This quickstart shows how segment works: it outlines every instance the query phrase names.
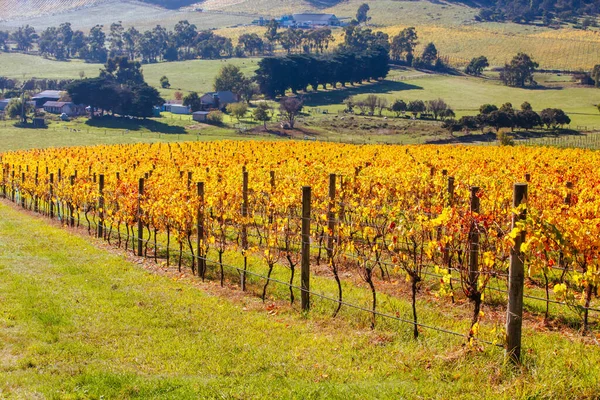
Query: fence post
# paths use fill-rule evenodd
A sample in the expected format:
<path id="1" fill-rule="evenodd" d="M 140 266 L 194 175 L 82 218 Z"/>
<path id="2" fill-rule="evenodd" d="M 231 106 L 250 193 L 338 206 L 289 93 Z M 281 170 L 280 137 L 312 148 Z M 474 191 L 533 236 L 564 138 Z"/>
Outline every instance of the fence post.
<path id="1" fill-rule="evenodd" d="M 310 308 L 310 231 L 311 205 L 311 186 L 304 186 L 302 189 L 302 251 L 301 255 L 302 259 L 301 264 L 301 306 L 304 311 L 308 311 Z"/>
<path id="2" fill-rule="evenodd" d="M 270 171 L 270 177 L 271 195 L 273 196 L 275 192 L 276 186 L 275 175 L 275 171 Z M 274 210 L 272 206 L 270 210 L 268 220 L 271 225 L 274 221 Z"/>
<path id="3" fill-rule="evenodd" d="M 328 224 L 328 235 L 327 250 L 330 264 L 333 257 L 333 248 L 335 224 L 335 216 L 336 218 L 335 209 L 336 183 L 336 174 L 330 174 L 329 179 L 329 201 Z"/>
<path id="4" fill-rule="evenodd" d="M 103 238 L 104 216 L 104 174 L 99 174 L 98 187 L 99 195 L 98 199 L 99 221 L 97 228 L 97 238 Z"/>
<path id="5" fill-rule="evenodd" d="M 568 205 L 572 204 L 571 203 L 572 196 L 571 191 L 573 187 L 573 186 L 572 182 L 568 181 L 567 183 L 566 181 L 566 187 L 568 191 L 566 195 L 564 200 L 564 204 Z"/>
<path id="6" fill-rule="evenodd" d="M 449 250 L 445 245 L 444 254 L 444 260 L 447 266 L 447 273 L 450 278 L 449 281 L 449 286 L 452 293 L 451 298 L 452 303 L 455 304 L 455 299 L 453 286 L 452 281 L 452 261 Z M 455 187 L 455 179 L 452 175 L 447 180 L 448 204 L 449 207 L 452 207 Z"/>
<path id="7" fill-rule="evenodd" d="M 75 225 L 75 221 L 74 208 L 73 201 L 69 202 L 69 225 L 72 227 L 76 226 Z M 73 190 L 74 185 L 75 177 L 76 176 L 72 175 L 70 177 L 70 182 L 71 190 Z"/>
<path id="8" fill-rule="evenodd" d="M 515 237 L 514 246 L 511 250 L 510 257 L 508 302 L 506 324 L 506 354 L 513 363 L 520 363 L 523 307 L 524 277 L 524 260 L 520 249 L 522 244 L 525 240 L 525 231 L 523 230 Z M 513 204 L 513 208 L 519 207 L 522 203 L 526 202 L 528 185 L 524 183 L 518 183 L 514 185 Z M 525 219 L 526 215 L 526 208 L 517 214 L 513 214 L 512 219 L 512 229 L 514 229 L 518 222 Z"/>
<path id="9" fill-rule="evenodd" d="M 39 211 L 39 199 L 37 194 L 35 194 L 34 197 L 34 212 L 38 213 Z M 36 172 L 35 177 L 35 182 L 34 180 L 36 190 L 37 190 L 39 182 L 39 176 L 38 172 Z"/>
<path id="10" fill-rule="evenodd" d="M 206 269 L 206 262 L 205 255 L 201 252 L 201 248 L 204 248 L 204 186 L 204 182 L 197 182 L 197 193 L 199 200 L 199 205 L 197 211 L 197 244 L 196 242 L 198 261 L 198 275 L 204 280 Z"/>
<path id="11" fill-rule="evenodd" d="M 470 237 L 469 270 L 469 283 L 472 288 L 477 288 L 478 274 L 479 239 L 479 233 L 475 225 L 474 220 L 471 224 Z M 479 191 L 479 187 L 471 187 L 470 205 L 471 213 L 480 213 L 480 205 L 479 198 L 477 195 Z"/>
<path id="12" fill-rule="evenodd" d="M 21 186 L 20 190 L 21 204 L 22 208 L 24 208 L 26 207 L 25 200 L 24 192 L 25 178 L 25 172 L 22 172 L 21 177 Z"/>
<path id="13" fill-rule="evenodd" d="M 53 200 L 54 190 L 53 186 L 54 180 L 54 174 L 50 172 L 49 179 L 49 215 L 52 220 L 54 217 L 54 207 Z"/>
<path id="14" fill-rule="evenodd" d="M 15 186 L 15 173 L 14 166 L 13 164 L 13 169 L 11 172 L 11 200 L 14 204 L 15 202 L 16 196 L 15 191 L 16 193 Z"/>
<path id="15" fill-rule="evenodd" d="M 449 176 L 447 182 L 447 190 L 449 199 L 448 200 L 448 205 L 452 207 L 455 188 L 455 179 L 453 176 Z"/>
<path id="16" fill-rule="evenodd" d="M 138 204 L 137 215 L 138 229 L 137 252 L 137 256 L 140 257 L 143 255 L 143 223 L 142 219 L 141 200 L 144 193 L 144 178 L 139 178 L 138 195 Z"/>
<path id="17" fill-rule="evenodd" d="M 245 167 L 243 167 L 243 192 L 242 215 L 243 222 L 242 225 L 242 245 L 244 260 L 244 268 L 242 272 L 241 281 L 241 285 L 242 291 L 246 291 L 246 279 L 247 261 L 248 239 L 246 218 L 248 217 L 248 173 Z"/>

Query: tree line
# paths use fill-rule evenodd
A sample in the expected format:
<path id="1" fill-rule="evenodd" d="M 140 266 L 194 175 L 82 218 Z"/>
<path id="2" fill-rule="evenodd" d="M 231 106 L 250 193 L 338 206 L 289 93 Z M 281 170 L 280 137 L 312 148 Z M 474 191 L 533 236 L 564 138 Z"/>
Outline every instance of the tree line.
<path id="1" fill-rule="evenodd" d="M 269 97 L 282 96 L 288 89 L 295 93 L 301 90 L 306 92 L 309 86 L 316 91 L 320 85 L 325 89 L 329 85 L 335 89 L 340 84 L 343 88 L 347 85 L 385 78 L 389 72 L 390 48 L 388 35 L 382 32 L 377 32 L 357 26 L 350 26 L 345 28 L 344 43 L 340 44 L 334 53 L 326 54 L 289 54 L 284 57 L 265 57 L 259 63 L 255 79 L 259 86 L 260 92 Z"/>
<path id="2" fill-rule="evenodd" d="M 443 120 L 456 117 L 453 109 L 441 98 L 426 101 L 420 100 L 415 100 L 406 102 L 401 99 L 397 99 L 390 103 L 386 98 L 375 95 L 369 95 L 363 98 L 352 96 L 344 101 L 346 107 L 345 112 L 360 115 L 376 115 L 382 116 L 385 110 L 393 112 L 398 118 L 407 114 L 411 114 L 414 119 L 418 117 L 422 119 L 439 119 Z"/>
<path id="3" fill-rule="evenodd" d="M 247 33 L 240 36 L 235 48 L 231 39 L 219 35 L 210 30 L 198 30 L 196 26 L 183 19 L 175 25 L 173 30 L 168 30 L 160 25 L 142 32 L 133 27 L 125 29 L 121 23 L 112 23 L 106 33 L 103 25 L 95 25 L 87 34 L 80 30 L 73 30 L 70 23 L 64 23 L 57 27 L 49 27 L 39 33 L 31 26 L 27 25 L 20 27 L 12 33 L 0 30 L 0 50 L 9 51 L 8 41 L 13 40 L 17 51 L 30 52 L 36 44 L 41 55 L 61 60 L 76 58 L 88 61 L 104 63 L 110 58 L 125 56 L 132 60 L 136 59 L 146 63 L 161 61 L 174 61 L 192 59 L 215 59 L 232 57 L 259 56 L 272 53 L 278 43 L 288 54 L 297 51 L 308 53 L 323 53 L 334 39 L 330 28 L 321 28 L 309 30 L 299 29 L 290 29 L 279 32 L 276 20 L 268 26 L 264 39 L 255 33 Z"/>
<path id="4" fill-rule="evenodd" d="M 464 116 L 457 120 L 453 118 L 444 121 L 443 127 L 451 133 L 461 131 L 470 131 L 479 130 L 483 133 L 486 127 L 491 127 L 498 133 L 502 128 L 519 129 L 532 129 L 538 127 L 543 127 L 556 129 L 565 125 L 570 124 L 571 119 L 562 109 L 552 108 L 543 109 L 540 113 L 533 111 L 531 104 L 525 101 L 518 109 L 514 109 L 512 103 L 505 103 L 500 108 L 491 104 L 485 104 L 480 107 L 478 116 Z"/>
<path id="5" fill-rule="evenodd" d="M 344 87 L 348 84 L 352 84 L 385 78 L 389 72 L 388 57 L 386 51 L 377 51 L 358 54 L 351 52 L 340 52 L 332 56 L 298 55 L 293 54 L 283 57 L 266 57 L 258 63 L 259 68 L 256 72 L 256 80 L 262 93 L 269 97 L 284 95 L 288 89 L 295 93 L 301 90 L 306 92 L 310 85 L 314 91 L 321 85 L 325 90 L 329 84 L 333 89 L 340 85 Z"/>
<path id="6" fill-rule="evenodd" d="M 69 84 L 75 80 L 71 79 L 56 79 L 34 78 L 28 79 L 24 81 L 3 76 L 0 76 L 0 97 L 9 98 L 19 97 L 22 91 L 22 90 L 29 91 L 60 90 L 64 89 Z"/>

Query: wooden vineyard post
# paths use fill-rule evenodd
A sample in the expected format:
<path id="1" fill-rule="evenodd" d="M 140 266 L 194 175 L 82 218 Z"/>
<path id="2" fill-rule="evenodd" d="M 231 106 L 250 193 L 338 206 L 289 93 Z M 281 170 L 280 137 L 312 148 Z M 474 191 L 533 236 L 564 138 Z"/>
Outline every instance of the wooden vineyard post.
<path id="1" fill-rule="evenodd" d="M 200 277 L 204 280 L 206 269 L 206 261 L 204 252 L 201 249 L 205 248 L 204 239 L 205 241 L 204 224 L 204 182 L 197 182 L 197 194 L 199 199 L 199 203 L 197 213 L 197 244 L 196 242 L 198 261 L 198 273 Z"/>
<path id="2" fill-rule="evenodd" d="M 97 228 L 97 238 L 103 238 L 104 216 L 104 175 L 100 173 L 98 181 L 98 191 L 99 195 L 98 199 L 99 221 Z"/>
<path id="3" fill-rule="evenodd" d="M 331 263 L 333 257 L 334 233 L 336 225 L 335 222 L 336 215 L 335 210 L 336 183 L 336 174 L 330 174 L 329 179 L 329 203 L 328 222 L 327 249 L 329 261 Z"/>
<path id="4" fill-rule="evenodd" d="M 506 324 L 506 354 L 513 363 L 520 363 L 523 307 L 524 277 L 524 260 L 523 255 L 520 250 L 522 244 L 525 240 L 525 236 L 526 232 L 524 230 L 519 232 L 515 238 L 513 247 L 510 254 L 508 302 Z M 526 202 L 528 185 L 524 183 L 518 183 L 514 185 L 513 204 L 513 208 L 518 208 L 522 203 Z M 516 227 L 519 221 L 525 220 L 526 214 L 526 209 L 522 209 L 518 214 L 513 214 L 512 219 L 512 230 Z"/>
<path id="5" fill-rule="evenodd" d="M 37 194 L 35 195 L 34 196 L 34 212 L 38 213 L 39 211 L 39 199 Z M 36 190 L 37 190 L 39 182 L 39 175 L 37 171 L 35 175 L 35 180 L 34 182 Z"/>
<path id="6" fill-rule="evenodd" d="M 26 203 L 24 194 L 25 178 L 25 172 L 22 172 L 21 177 L 21 187 L 19 191 L 20 196 L 21 200 L 21 207 L 24 208 L 26 207 Z"/>
<path id="7" fill-rule="evenodd" d="M 455 299 L 453 286 L 452 281 L 452 262 L 449 250 L 446 247 L 444 250 L 444 260 L 447 266 L 447 272 L 450 278 L 449 281 L 449 286 L 452 293 L 451 298 L 452 303 L 455 304 Z M 454 194 L 455 186 L 455 178 L 451 176 L 447 179 L 448 205 L 448 207 L 452 207 L 453 203 Z"/>
<path id="8" fill-rule="evenodd" d="M 243 192 L 242 215 L 243 220 L 242 225 L 242 248 L 244 259 L 244 268 L 242 272 L 241 281 L 241 285 L 242 291 L 246 291 L 246 278 L 247 262 L 248 240 L 247 225 L 246 220 L 248 216 L 248 173 L 245 167 L 243 167 Z"/>
<path id="9" fill-rule="evenodd" d="M 2 195 L 5 200 L 6 198 L 6 173 L 4 167 L 2 169 Z"/>
<path id="10" fill-rule="evenodd" d="M 565 197 L 564 202 L 565 205 L 570 205 L 571 203 L 572 196 L 571 192 L 573 188 L 573 186 L 572 182 L 568 181 L 567 183 L 566 181 L 566 187 L 568 191 Z"/>
<path id="11" fill-rule="evenodd" d="M 455 178 L 451 176 L 449 176 L 447 181 L 448 201 L 448 206 L 452 207 L 453 203 L 453 200 L 455 188 Z"/>
<path id="12" fill-rule="evenodd" d="M 276 186 L 275 175 L 275 171 L 270 171 L 270 180 L 271 194 L 274 195 L 275 190 Z M 271 208 L 268 219 L 270 224 L 272 224 L 274 221 L 274 214 L 272 206 Z"/>
<path id="13" fill-rule="evenodd" d="M 470 237 L 469 239 L 470 243 L 469 264 L 469 283 L 472 288 L 476 290 L 478 283 L 478 268 L 479 246 L 479 233 L 475 222 L 473 221 L 471 225 Z M 472 214 L 478 214 L 480 211 L 480 205 L 479 198 L 477 195 L 479 191 L 479 187 L 471 187 L 470 208 Z"/>
<path id="14" fill-rule="evenodd" d="M 15 175 L 14 166 L 13 164 L 13 169 L 11 173 L 11 200 L 14 204 L 15 200 Z"/>
<path id="15" fill-rule="evenodd" d="M 305 185 L 302 189 L 302 235 L 301 264 L 301 306 L 304 311 L 308 311 L 310 308 L 310 229 L 311 207 L 311 187 Z"/>
<path id="16" fill-rule="evenodd" d="M 49 201 L 48 199 L 49 207 L 49 216 L 52 220 L 54 217 L 54 209 L 53 198 L 54 192 L 53 194 L 54 188 L 53 189 L 54 174 L 50 172 L 49 179 Z"/>
<path id="17" fill-rule="evenodd" d="M 142 214 L 141 203 L 142 197 L 144 193 L 144 178 L 139 178 L 138 195 L 137 219 L 138 236 L 137 241 L 137 256 L 140 257 L 143 255 L 143 227 Z"/>
<path id="18" fill-rule="evenodd" d="M 72 228 L 73 227 L 75 226 L 75 222 L 74 207 L 72 200 L 69 204 L 69 224 Z M 71 176 L 70 177 L 70 182 L 71 190 L 73 190 L 74 186 L 75 176 L 73 175 Z"/>

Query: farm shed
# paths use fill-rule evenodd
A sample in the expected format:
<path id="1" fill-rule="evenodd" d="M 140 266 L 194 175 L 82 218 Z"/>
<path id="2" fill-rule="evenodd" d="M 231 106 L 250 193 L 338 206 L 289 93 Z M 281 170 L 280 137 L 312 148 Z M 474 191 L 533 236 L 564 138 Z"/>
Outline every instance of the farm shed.
<path id="1" fill-rule="evenodd" d="M 48 101 L 43 105 L 44 111 L 54 114 L 65 114 L 72 117 L 73 116 L 85 115 L 86 111 L 85 106 L 81 105 L 77 105 L 71 102 L 64 102 Z"/>
<path id="2" fill-rule="evenodd" d="M 210 112 L 204 111 L 198 111 L 193 113 L 193 120 L 199 122 L 207 122 L 207 117 L 209 113 Z"/>
<path id="3" fill-rule="evenodd" d="M 35 103 L 37 108 L 43 108 L 44 104 L 50 101 L 58 102 L 61 99 L 63 92 L 55 90 L 46 90 L 35 95 L 32 99 Z"/>
<path id="4" fill-rule="evenodd" d="M 170 108 L 170 112 L 174 114 L 189 114 L 190 112 L 189 108 L 186 106 L 173 104 L 168 108 Z"/>
<path id="5" fill-rule="evenodd" d="M 291 17 L 291 22 L 289 19 L 285 22 L 294 26 L 301 27 L 330 26 L 341 26 L 341 21 L 333 14 L 306 13 L 302 13 L 300 14 L 293 14 Z"/>

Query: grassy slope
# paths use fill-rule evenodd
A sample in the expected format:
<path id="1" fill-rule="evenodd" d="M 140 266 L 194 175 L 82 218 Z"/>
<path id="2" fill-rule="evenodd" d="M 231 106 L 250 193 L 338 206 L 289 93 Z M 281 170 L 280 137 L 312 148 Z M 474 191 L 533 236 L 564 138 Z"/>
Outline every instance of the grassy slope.
<path id="1" fill-rule="evenodd" d="M 502 86 L 499 82 L 479 78 L 433 75 L 425 75 L 411 71 L 392 71 L 387 81 L 371 85 L 361 85 L 350 89 L 309 94 L 307 104 L 328 109 L 332 112 L 336 112 L 344 108 L 342 101 L 351 95 L 364 96 L 371 93 L 385 96 L 390 103 L 397 98 L 407 101 L 419 99 L 426 100 L 441 98 L 457 111 L 457 115 L 475 115 L 480 105 L 487 103 L 499 105 L 510 101 L 516 109 L 525 101 L 529 101 L 537 112 L 548 107 L 563 108 L 571 117 L 573 126 L 600 127 L 600 114 L 595 106 L 598 102 L 598 89 L 579 87 L 569 82 L 551 82 L 557 75 L 537 74 L 537 78 L 542 87 L 538 89 L 521 89 Z M 401 77 L 408 77 L 404 81 Z"/>
<path id="2" fill-rule="evenodd" d="M 420 40 L 417 53 L 429 42 L 433 41 L 442 55 L 449 57 L 452 64 L 464 66 L 473 56 L 486 55 L 493 65 L 502 65 L 519 51 L 530 53 L 545 69 L 591 69 L 596 62 L 600 44 L 597 30 L 586 31 L 570 29 L 553 30 L 544 27 L 506 23 L 476 23 L 473 18 L 479 10 L 457 3 L 414 1 L 379 0 L 370 2 L 371 25 L 377 29 L 382 29 L 393 36 L 403 27 L 416 25 Z M 112 22 L 122 21 L 125 26 L 134 25 L 139 29 L 150 29 L 158 23 L 171 29 L 178 20 L 187 19 L 201 29 L 220 28 L 219 33 L 236 38 L 242 32 L 263 32 L 264 28 L 248 27 L 249 23 L 258 16 L 277 17 L 287 13 L 308 11 L 317 12 L 330 12 L 347 19 L 354 17 L 357 9 L 363 0 L 342 1 L 329 8 L 318 8 L 310 1 L 272 0 L 207 0 L 201 5 L 206 12 L 197 12 L 190 8 L 177 11 L 168 10 L 136 2 L 101 2 L 95 6 L 38 17 L 17 19 L 0 23 L 0 29 L 14 29 L 26 23 L 40 29 L 70 20 L 75 27 L 86 30 L 97 23 L 108 27 Z M 20 15 L 34 15 L 43 9 L 31 9 L 25 8 Z M 341 36 L 341 30 L 337 30 L 337 42 Z M 87 1 L 78 0 L 81 4 Z"/>
<path id="3" fill-rule="evenodd" d="M 113 23 L 120 21 L 126 26 L 134 26 L 139 30 L 151 29 L 158 24 L 171 28 L 180 20 L 186 19 L 195 24 L 200 29 L 210 29 L 250 23 L 253 18 L 248 16 L 169 10 L 155 6 L 129 0 L 123 1 L 114 0 L 93 2 L 84 0 L 76 0 L 76 3 L 88 3 L 84 8 L 68 9 L 53 7 L 49 9 L 40 8 L 35 5 L 28 7 L 22 3 L 15 7 L 13 0 L 6 4 L 0 2 L 0 30 L 14 30 L 25 24 L 29 24 L 37 29 L 44 29 L 49 26 L 57 26 L 66 21 L 71 22 L 74 29 L 79 29 L 87 31 L 97 23 L 108 27 Z M 3 12 L 2 7 L 14 6 L 13 11 Z M 6 14 L 7 21 L 1 21 Z M 64 10 L 57 13 L 57 9 Z M 65 0 L 56 0 L 65 2 Z"/>
<path id="4" fill-rule="evenodd" d="M 488 103 L 502 104 L 509 101 L 516 107 L 525 101 L 529 101 L 537 111 L 547 107 L 561 107 L 571 114 L 573 125 L 600 126 L 600 115 L 594 105 L 598 103 L 598 89 L 578 87 L 567 81 L 568 77 L 553 75 L 538 74 L 536 78 L 543 88 L 539 89 L 518 89 L 502 86 L 497 82 L 476 78 L 432 75 L 427 76 L 411 70 L 405 71 L 391 71 L 388 81 L 375 85 L 364 85 L 353 89 L 319 93 L 315 95 L 310 95 L 309 105 L 320 106 L 328 106 L 333 111 L 342 108 L 342 100 L 351 95 L 366 93 L 385 94 L 389 100 L 400 98 L 406 100 L 443 98 L 460 113 L 473 113 L 481 104 Z M 148 64 L 143 67 L 146 80 L 151 84 L 157 86 L 161 76 L 166 75 L 171 81 L 172 89 L 160 91 L 165 98 L 171 98 L 176 90 L 194 90 L 203 92 L 211 90 L 214 77 L 222 65 L 233 63 L 240 66 L 245 74 L 251 75 L 256 68 L 257 59 L 234 59 L 225 61 L 200 60 L 171 63 Z M 59 62 L 18 54 L 11 54 L 0 57 L 0 70 L 9 71 L 7 75 L 14 78 L 22 78 L 22 75 L 51 78 L 78 78 L 79 71 L 84 70 L 87 76 L 95 76 L 101 66 L 97 64 L 87 64 L 75 61 L 71 62 Z M 400 80 L 404 77 L 411 78 L 407 80 Z M 417 79 L 412 79 L 416 76 L 422 76 Z"/>
<path id="5" fill-rule="evenodd" d="M 248 75 L 252 75 L 256 68 L 257 59 L 247 59 L 211 60 L 197 60 L 169 63 L 148 64 L 143 66 L 143 70 L 146 81 L 153 86 L 159 87 L 159 80 L 164 75 L 170 79 L 171 89 L 167 90 L 161 89 L 161 94 L 167 98 L 172 98 L 174 92 L 178 90 L 186 92 L 194 90 L 202 93 L 213 90 L 214 77 L 222 66 L 230 63 L 240 66 L 243 72 Z M 0 66 L 3 76 L 19 79 L 35 77 L 40 78 L 65 79 L 79 79 L 82 70 L 86 77 L 96 77 L 103 65 L 99 64 L 90 64 L 75 60 L 67 62 L 60 62 L 35 56 L 12 53 L 0 55 Z"/>
<path id="6" fill-rule="evenodd" d="M 256 299 L 247 297 L 232 302 L 215 294 L 220 290 L 209 284 L 199 291 L 189 283 L 147 273 L 116 255 L 96 248 L 85 239 L 48 225 L 45 221 L 23 215 L 0 202 L 0 270 L 4 278 L 0 281 L 0 370 L 4 379 L 0 383 L 0 393 L 4 396 L 19 398 L 47 397 L 52 398 L 259 398 L 449 398 L 523 398 L 532 397 L 591 398 L 598 395 L 598 349 L 569 340 L 556 333 L 525 333 L 526 367 L 519 375 L 503 364 L 502 351 L 488 347 L 482 352 L 464 352 L 459 340 L 433 334 L 416 343 L 395 332 L 369 331 L 316 315 L 305 318 L 284 309 L 272 316 Z"/>

